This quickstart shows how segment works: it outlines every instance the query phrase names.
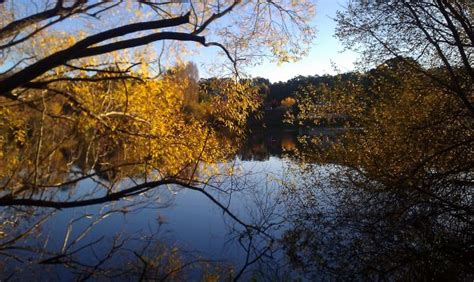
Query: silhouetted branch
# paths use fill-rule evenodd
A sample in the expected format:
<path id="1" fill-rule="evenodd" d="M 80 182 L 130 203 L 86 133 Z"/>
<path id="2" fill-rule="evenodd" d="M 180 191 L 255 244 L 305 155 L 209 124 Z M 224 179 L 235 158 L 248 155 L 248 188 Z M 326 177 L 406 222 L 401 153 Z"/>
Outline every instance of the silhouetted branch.
<path id="1" fill-rule="evenodd" d="M 168 32 L 164 32 L 150 35 L 139 38 L 126 40 L 95 47 L 91 47 L 92 45 L 131 33 L 167 27 L 172 27 L 184 24 L 189 22 L 189 13 L 185 15 L 173 18 L 147 22 L 135 23 L 108 30 L 88 37 L 80 41 L 68 48 L 57 52 L 40 60 L 33 64 L 2 80 L 0 86 L 0 95 L 12 99 L 18 99 L 11 91 L 29 82 L 43 74 L 49 70 L 66 63 L 70 60 L 107 53 L 121 49 L 134 47 L 143 45 L 154 41 L 167 39 L 193 41 L 204 43 L 204 38 L 184 33 Z"/>

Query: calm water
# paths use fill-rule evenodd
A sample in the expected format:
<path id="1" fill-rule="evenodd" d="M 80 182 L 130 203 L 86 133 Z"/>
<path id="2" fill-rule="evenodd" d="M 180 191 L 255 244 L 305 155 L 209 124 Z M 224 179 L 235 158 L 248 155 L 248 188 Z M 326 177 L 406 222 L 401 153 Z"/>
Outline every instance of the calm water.
<path id="1" fill-rule="evenodd" d="M 61 210 L 34 208 L 2 208 L 2 219 L 6 227 L 1 230 L 0 253 L 4 261 L 0 263 L 0 280 L 22 281 L 26 279 L 43 281 L 66 280 L 140 280 L 144 278 L 155 280 L 200 280 L 214 273 L 219 273 L 219 281 L 237 277 L 243 280 L 256 279 L 260 281 L 317 280 L 329 280 L 359 277 L 373 280 L 436 277 L 459 279 L 458 256 L 472 240 L 472 234 L 465 233 L 466 225 L 456 225 L 456 233 L 445 227 L 457 224 L 449 218 L 428 221 L 423 216 L 424 205 L 413 206 L 407 215 L 392 216 L 392 204 L 403 205 L 402 199 L 396 201 L 393 194 L 354 192 L 344 187 L 337 187 L 327 176 L 344 170 L 336 165 L 298 165 L 290 152 L 299 147 L 295 132 L 265 132 L 251 135 L 234 160 L 211 168 L 221 171 L 232 169 L 232 173 L 212 180 L 205 190 L 243 223 L 260 228 L 248 230 L 202 193 L 177 186 L 162 187 L 113 203 Z M 63 188 L 57 197 L 65 199 L 78 198 L 88 194 L 97 196 L 104 192 L 96 189 L 101 178 L 83 180 L 74 188 Z M 124 187 L 134 185 L 140 179 L 129 179 L 120 183 Z M 22 219 L 8 224 L 18 212 Z M 457 245 L 445 252 L 441 247 Z M 473 276 L 462 274 L 467 280 Z M 440 269 L 438 274 L 432 269 Z"/>
<path id="2" fill-rule="evenodd" d="M 149 246 L 142 256 L 153 257 L 172 253 L 183 263 L 199 260 L 209 261 L 211 268 L 215 265 L 223 273 L 231 271 L 238 273 L 245 264 L 248 252 L 239 242 L 238 237 L 245 233 L 245 229 L 202 193 L 177 186 L 159 188 L 145 194 L 121 201 L 108 204 L 61 210 L 43 209 L 32 209 L 27 219 L 19 225 L 12 226 L 1 235 L 10 234 L 4 239 L 16 238 L 14 234 L 21 236 L 21 232 L 26 232 L 25 240 L 18 240 L 3 255 L 13 255 L 2 264 L 2 279 L 24 280 L 28 277 L 41 280 L 56 279 L 76 279 L 83 269 L 87 269 L 80 264 L 95 265 L 105 258 L 116 243 L 124 244 L 102 265 L 113 269 L 125 264 L 140 264 L 135 252 Z M 219 167 L 231 167 L 238 171 L 230 177 L 224 177 L 214 184 L 227 191 L 220 192 L 210 188 L 209 192 L 244 223 L 266 226 L 260 222 L 264 208 L 271 212 L 273 217 L 265 219 L 279 225 L 265 230 L 277 240 L 281 234 L 284 210 L 284 206 L 276 200 L 282 188 L 281 181 L 288 177 L 287 167 L 290 160 L 283 157 L 282 146 L 294 146 L 296 140 L 294 134 L 272 134 L 268 135 L 255 135 L 249 139 L 249 144 L 230 162 Z M 75 188 L 64 188 L 57 197 L 64 199 L 80 198 L 89 194 L 97 196 L 104 194 L 98 188 L 97 182 L 102 181 L 99 177 L 79 182 Z M 186 279 L 201 279 L 202 265 L 186 268 Z M 273 257 L 266 260 L 276 263 L 283 258 L 283 254 L 276 245 L 267 253 Z M 249 279 L 260 261 L 245 268 L 242 278 Z M 256 247 L 266 246 L 268 238 L 262 239 L 257 233 L 252 240 Z M 2 214 L 4 222 L 15 213 L 14 209 L 4 207 Z M 74 253 L 74 261 L 61 260 L 60 255 L 69 252 Z M 123 181 L 123 187 L 135 184 L 130 181 Z M 57 255 L 59 259 L 51 264 L 50 258 Z M 29 233 L 31 226 L 37 226 L 33 232 Z M 242 243 L 246 244 L 249 238 L 243 238 Z M 125 280 L 137 278 L 133 277 L 122 277 Z M 251 252 L 250 259 L 257 254 Z M 11 243 L 5 240 L 3 244 Z"/>

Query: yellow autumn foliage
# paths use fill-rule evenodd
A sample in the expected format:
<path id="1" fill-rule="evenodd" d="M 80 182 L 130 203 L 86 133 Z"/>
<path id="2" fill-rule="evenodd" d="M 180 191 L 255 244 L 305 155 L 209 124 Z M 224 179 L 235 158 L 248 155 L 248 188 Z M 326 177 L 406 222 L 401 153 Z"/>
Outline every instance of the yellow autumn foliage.
<path id="1" fill-rule="evenodd" d="M 448 91 L 428 81 L 422 73 L 414 71 L 400 63 L 390 66 L 383 65 L 367 75 L 361 75 L 355 80 L 336 83 L 334 88 L 316 87 L 308 87 L 299 93 L 299 122 L 310 121 L 319 124 L 324 116 L 344 116 L 346 131 L 337 137 L 337 142 L 331 141 L 324 137 L 311 137 L 306 139 L 308 149 L 312 153 L 306 153 L 305 157 L 318 162 L 339 164 L 358 174 L 361 179 L 371 179 L 390 187 L 416 186 L 426 182 L 427 177 L 431 180 L 453 181 L 468 176 L 463 172 L 469 172 L 474 154 L 472 147 L 472 125 L 470 119 L 459 102 Z"/>
<path id="2" fill-rule="evenodd" d="M 289 108 L 296 104 L 296 100 L 292 97 L 288 97 L 284 98 L 281 102 L 281 105 L 285 108 Z"/>
<path id="3" fill-rule="evenodd" d="M 177 80 L 175 74 L 185 65 L 177 65 L 174 70 L 154 79 L 149 79 L 141 73 L 133 73 L 134 79 L 104 79 L 111 74 L 81 75 L 84 80 L 73 83 L 60 81 L 49 84 L 50 91 L 30 91 L 40 102 L 33 107 L 21 104 L 2 107 L 0 114 L 2 139 L 0 177 L 8 186 L 10 190 L 22 190 L 32 186 L 48 187 L 64 182 L 75 167 L 87 174 L 91 169 L 109 171 L 106 178 L 119 180 L 123 176 L 146 175 L 147 180 L 168 177 L 197 177 L 194 167 L 200 163 L 215 163 L 226 160 L 236 151 L 236 142 L 243 132 L 243 127 L 250 112 L 258 107 L 255 93 L 251 87 L 231 80 L 217 80 L 203 91 L 212 92 L 207 113 L 203 116 L 197 116 L 185 110 L 184 106 L 192 80 L 185 78 Z M 236 138 L 225 138 L 231 135 Z"/>

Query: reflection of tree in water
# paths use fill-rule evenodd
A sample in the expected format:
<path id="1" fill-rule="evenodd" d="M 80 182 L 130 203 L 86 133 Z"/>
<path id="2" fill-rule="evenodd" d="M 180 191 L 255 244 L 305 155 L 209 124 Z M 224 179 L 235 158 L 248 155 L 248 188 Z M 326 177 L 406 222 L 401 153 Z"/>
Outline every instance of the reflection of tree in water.
<path id="1" fill-rule="evenodd" d="M 154 187 L 179 184 L 190 189 L 206 189 L 211 200 L 220 205 L 212 191 L 226 195 L 243 188 L 237 184 L 227 187 L 222 184 L 226 177 L 238 178 L 226 166 L 219 168 L 214 165 L 185 166 L 176 174 L 165 177 L 158 175 L 159 171 L 143 172 L 142 163 L 124 162 L 124 153 L 119 146 L 96 157 L 89 155 L 96 163 L 89 167 L 83 154 L 86 149 L 79 144 L 60 141 L 61 146 L 45 138 L 46 143 L 58 147 L 53 162 L 47 163 L 48 171 L 41 165 L 42 173 L 35 176 L 42 181 L 26 186 L 35 168 L 27 166 L 15 176 L 5 180 L 5 185 L 16 182 L 19 188 L 12 196 L 8 196 L 8 189 L 1 199 L 3 207 L 0 211 L 0 254 L 3 258 L 1 266 L 2 278 L 28 278 L 46 274 L 58 280 L 73 276 L 80 279 L 95 278 L 120 278 L 182 281 L 198 277 L 202 279 L 231 278 L 240 274 L 223 261 L 211 260 L 194 255 L 183 257 L 180 249 L 162 243 L 159 230 L 149 229 L 131 232 L 124 226 L 125 230 L 114 228 L 104 232 L 104 228 L 129 214 L 136 215 L 146 210 L 166 208 L 171 204 L 172 197 L 167 189 L 153 189 Z M 240 221 L 234 229 L 244 244 L 250 238 L 246 234 L 255 228 Z M 224 211 L 239 220 L 227 210 L 225 205 L 221 205 Z M 82 140 L 73 135 L 68 135 L 74 140 Z M 253 246 L 247 246 L 249 253 L 253 251 Z M 112 146 L 98 143 L 97 146 Z M 160 220 L 157 210 L 156 220 Z M 243 230 L 239 224 L 245 225 Z"/>
<path id="2" fill-rule="evenodd" d="M 114 217 L 124 216 L 128 213 L 139 212 L 144 206 L 135 203 L 121 206 L 103 205 L 98 211 L 74 210 L 61 215 L 59 211 L 44 210 L 12 211 L 4 210 L 2 232 L 0 251 L 3 258 L 0 268 L 2 275 L 2 279 L 31 279 L 36 280 L 40 277 L 46 277 L 50 280 L 58 281 L 75 278 L 79 280 L 96 279 L 142 279 L 179 281 L 186 280 L 191 271 L 195 270 L 194 277 L 199 276 L 203 279 L 215 277 L 225 277 L 229 267 L 223 262 L 210 260 L 196 256 L 192 258 L 184 258 L 177 247 L 173 247 L 163 243 L 161 239 L 160 224 L 156 229 L 132 233 L 109 228 L 109 232 L 104 232 L 98 237 L 96 229 L 102 229 L 101 225 L 108 226 L 107 221 Z"/>
<path id="3" fill-rule="evenodd" d="M 261 161 L 268 160 L 271 156 L 280 157 L 285 153 L 289 153 L 297 148 L 298 144 L 296 131 L 272 130 L 255 130 L 251 132 L 241 146 L 238 153 L 242 160 L 252 160 Z"/>
<path id="4" fill-rule="evenodd" d="M 379 190 L 376 184 L 366 185 L 367 189 L 354 186 L 353 179 L 340 180 L 344 175 L 337 173 L 330 178 L 322 173 L 315 177 L 314 172 L 303 177 L 304 181 L 297 189 L 288 192 L 285 199 L 289 207 L 289 220 L 292 226 L 285 234 L 283 241 L 288 257 L 294 266 L 317 277 L 323 276 L 351 279 L 355 277 L 369 279 L 430 279 L 463 280 L 468 274 L 472 275 L 473 259 L 472 241 L 473 237 L 472 216 L 467 216 L 460 210 L 455 210 L 439 202 L 435 202 L 416 191 L 403 191 Z M 330 168 L 333 172 L 342 168 Z"/>

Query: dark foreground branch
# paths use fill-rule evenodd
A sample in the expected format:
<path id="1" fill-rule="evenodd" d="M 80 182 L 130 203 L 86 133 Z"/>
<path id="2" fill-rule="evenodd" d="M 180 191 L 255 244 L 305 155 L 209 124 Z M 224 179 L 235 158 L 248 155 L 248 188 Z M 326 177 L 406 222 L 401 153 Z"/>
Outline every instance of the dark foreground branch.
<path id="1" fill-rule="evenodd" d="M 100 204 L 109 202 L 113 201 L 117 201 L 126 197 L 136 195 L 147 191 L 153 188 L 164 185 L 171 184 L 179 184 L 174 180 L 165 180 L 156 181 L 143 183 L 127 189 L 122 190 L 118 192 L 110 193 L 102 197 L 90 199 L 73 201 L 55 201 L 36 199 L 27 199 L 15 198 L 10 195 L 5 196 L 0 199 L 0 206 L 23 206 L 46 207 L 59 209 L 80 207 Z"/>
<path id="2" fill-rule="evenodd" d="M 213 196 L 203 188 L 194 186 L 184 181 L 177 179 L 163 179 L 163 180 L 147 182 L 122 190 L 118 192 L 110 193 L 102 197 L 90 199 L 71 201 L 55 201 L 38 199 L 18 198 L 14 198 L 11 194 L 0 198 L 0 206 L 25 206 L 42 207 L 60 209 L 82 207 L 106 203 L 114 201 L 118 201 L 126 197 L 133 196 L 143 193 L 160 186 L 174 184 L 192 190 L 196 191 L 204 195 L 221 209 L 223 213 L 228 215 L 237 223 L 245 228 L 247 232 L 253 230 L 266 236 L 266 237 L 271 239 L 272 237 L 263 230 L 256 226 L 248 224 L 243 221 Z"/>
<path id="3" fill-rule="evenodd" d="M 71 60 L 108 53 L 113 51 L 145 45 L 158 40 L 170 40 L 195 41 L 204 44 L 204 37 L 185 33 L 171 32 L 161 32 L 133 39 L 124 40 L 99 46 L 95 46 L 97 44 L 132 33 L 168 27 L 173 27 L 189 23 L 189 13 L 185 15 L 173 18 L 148 22 L 135 23 L 108 30 L 88 37 L 78 42 L 70 47 L 50 55 L 0 81 L 0 95 L 10 99 L 16 100 L 18 98 L 10 92 L 32 81 L 48 71 L 66 63 Z"/>

